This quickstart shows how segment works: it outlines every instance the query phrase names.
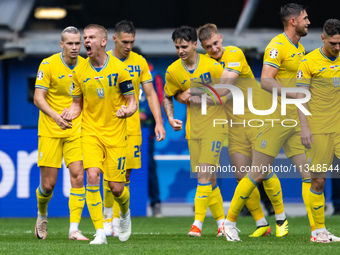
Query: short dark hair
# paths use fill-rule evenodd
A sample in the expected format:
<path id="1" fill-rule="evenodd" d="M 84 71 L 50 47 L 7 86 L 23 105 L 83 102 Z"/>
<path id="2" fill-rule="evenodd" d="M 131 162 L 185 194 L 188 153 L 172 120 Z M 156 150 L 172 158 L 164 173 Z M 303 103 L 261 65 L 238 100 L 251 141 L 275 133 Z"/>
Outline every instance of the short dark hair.
<path id="1" fill-rule="evenodd" d="M 337 19 L 329 19 L 324 23 L 323 30 L 324 35 L 326 35 L 331 36 L 331 37 L 335 35 L 339 35 L 340 33 L 340 21 Z"/>
<path id="2" fill-rule="evenodd" d="M 294 3 L 290 3 L 283 6 L 281 6 L 279 15 L 282 22 L 285 27 L 290 17 L 294 16 L 298 16 L 304 11 L 307 9 L 305 6 L 298 4 Z"/>
<path id="3" fill-rule="evenodd" d="M 115 34 L 122 33 L 132 34 L 135 35 L 136 31 L 133 22 L 127 20 L 123 20 L 119 22 L 115 25 L 114 31 L 115 29 Z"/>
<path id="4" fill-rule="evenodd" d="M 174 43 L 177 39 L 180 39 L 180 41 L 184 40 L 190 42 L 188 41 L 195 42 L 197 41 L 197 35 L 196 31 L 193 27 L 187 26 L 182 26 L 178 28 L 174 30 L 174 31 L 172 34 L 172 39 Z"/>

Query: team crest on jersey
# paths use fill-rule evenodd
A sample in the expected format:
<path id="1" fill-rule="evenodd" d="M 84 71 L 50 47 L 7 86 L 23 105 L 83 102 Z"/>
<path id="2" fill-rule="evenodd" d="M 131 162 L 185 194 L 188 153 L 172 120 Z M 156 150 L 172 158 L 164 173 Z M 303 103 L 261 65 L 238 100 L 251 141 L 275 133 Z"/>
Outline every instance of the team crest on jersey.
<path id="1" fill-rule="evenodd" d="M 42 80 L 43 79 L 43 75 L 44 75 L 42 70 L 39 70 L 37 74 L 37 78 L 38 80 Z"/>
<path id="2" fill-rule="evenodd" d="M 228 67 L 240 67 L 240 62 L 228 62 Z"/>
<path id="3" fill-rule="evenodd" d="M 72 78 L 72 74 L 69 74 L 68 77 L 71 78 Z"/>
<path id="4" fill-rule="evenodd" d="M 331 70 L 336 70 L 340 67 L 337 65 L 332 65 L 330 66 Z"/>
<path id="5" fill-rule="evenodd" d="M 278 50 L 274 48 L 270 51 L 269 55 L 271 59 L 272 58 L 275 59 L 278 55 Z"/>
<path id="6" fill-rule="evenodd" d="M 303 78 L 303 74 L 302 70 L 299 70 L 297 74 L 297 79 L 301 80 Z"/>
<path id="7" fill-rule="evenodd" d="M 297 55 L 300 56 L 303 54 L 299 52 L 298 51 Z"/>
<path id="8" fill-rule="evenodd" d="M 333 77 L 333 83 L 334 87 L 339 87 L 339 77 Z"/>
<path id="9" fill-rule="evenodd" d="M 97 88 L 98 99 L 99 98 L 101 98 L 99 99 L 104 98 L 104 89 L 102 88 Z"/>
<path id="10" fill-rule="evenodd" d="M 266 148 L 267 142 L 266 140 L 262 140 L 261 143 L 261 148 L 264 149 Z"/>

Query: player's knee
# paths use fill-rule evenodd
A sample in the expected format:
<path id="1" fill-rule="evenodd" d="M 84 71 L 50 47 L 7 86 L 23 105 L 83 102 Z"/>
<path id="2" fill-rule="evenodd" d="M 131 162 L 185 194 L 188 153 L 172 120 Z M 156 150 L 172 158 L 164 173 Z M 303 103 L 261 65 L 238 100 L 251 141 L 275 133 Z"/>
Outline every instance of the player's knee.
<path id="1" fill-rule="evenodd" d="M 87 184 L 92 185 L 98 185 L 100 182 L 100 173 L 94 172 L 91 172 L 87 173 Z"/>
<path id="2" fill-rule="evenodd" d="M 325 184 L 325 179 L 321 178 L 316 178 L 318 179 L 313 179 L 312 182 L 312 189 L 317 192 L 323 192 Z"/>
<path id="3" fill-rule="evenodd" d="M 124 188 L 124 186 L 120 187 L 116 186 L 114 186 L 111 190 L 114 196 L 116 197 L 120 197 L 122 195 Z"/>
<path id="4" fill-rule="evenodd" d="M 76 188 L 83 187 L 84 185 L 84 175 L 82 174 L 79 174 L 71 176 L 71 183 L 72 187 Z"/>
<path id="5" fill-rule="evenodd" d="M 48 194 L 52 192 L 53 192 L 55 185 L 55 183 L 42 183 L 41 185 L 44 192 Z"/>

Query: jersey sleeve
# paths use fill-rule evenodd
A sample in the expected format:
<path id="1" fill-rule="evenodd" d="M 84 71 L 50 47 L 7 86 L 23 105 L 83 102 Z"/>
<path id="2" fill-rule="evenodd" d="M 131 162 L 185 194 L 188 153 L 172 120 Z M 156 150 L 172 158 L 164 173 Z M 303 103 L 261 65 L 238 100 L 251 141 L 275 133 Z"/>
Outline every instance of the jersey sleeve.
<path id="1" fill-rule="evenodd" d="M 118 83 L 120 88 L 123 95 L 129 95 L 134 94 L 134 90 L 129 71 L 125 68 L 123 68 L 122 67 L 121 72 L 118 73 Z"/>
<path id="2" fill-rule="evenodd" d="M 263 63 L 264 65 L 268 65 L 276 68 L 279 69 L 284 58 L 285 52 L 283 43 L 279 42 L 270 42 L 268 46 L 266 47 L 263 59 Z"/>
<path id="3" fill-rule="evenodd" d="M 149 67 L 146 60 L 143 58 L 142 57 L 141 66 L 141 84 L 145 84 L 146 83 L 151 82 L 153 81 L 151 73 L 149 69 Z"/>
<path id="4" fill-rule="evenodd" d="M 210 70 L 211 76 L 213 79 L 217 79 L 221 78 L 222 72 L 223 74 L 224 69 L 221 64 L 216 61 L 214 61 L 211 63 Z"/>
<path id="5" fill-rule="evenodd" d="M 169 68 L 166 72 L 165 77 L 165 84 L 164 89 L 165 93 L 169 96 L 174 96 L 180 89 L 174 78 L 172 76 L 169 70 Z"/>
<path id="6" fill-rule="evenodd" d="M 41 63 L 38 71 L 35 84 L 35 88 L 39 88 L 47 90 L 50 88 L 51 78 L 52 80 L 51 71 L 51 66 L 47 59 L 44 59 Z"/>
<path id="7" fill-rule="evenodd" d="M 296 86 L 304 86 L 309 87 L 310 85 L 312 74 L 309 65 L 308 58 L 307 60 L 306 58 L 302 60 L 299 66 L 299 69 L 297 73 L 297 79 Z"/>
<path id="8" fill-rule="evenodd" d="M 246 61 L 244 54 L 242 50 L 238 48 L 235 48 L 233 51 L 232 49 L 228 55 L 228 62 L 225 63 L 225 70 L 237 73 L 237 74 L 241 74 L 242 69 L 245 61 Z"/>

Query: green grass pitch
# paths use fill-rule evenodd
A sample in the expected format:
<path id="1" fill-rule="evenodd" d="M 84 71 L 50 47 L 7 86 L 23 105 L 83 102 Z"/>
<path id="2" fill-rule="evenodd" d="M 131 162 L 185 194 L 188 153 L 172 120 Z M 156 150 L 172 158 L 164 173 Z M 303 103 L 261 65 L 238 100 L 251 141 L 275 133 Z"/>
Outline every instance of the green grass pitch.
<path id="1" fill-rule="evenodd" d="M 68 241 L 68 218 L 49 218 L 48 229 L 48 236 L 46 240 L 38 240 L 34 234 L 35 218 L 12 218 L 0 219 L 0 254 L 35 254 L 51 254 L 55 255 L 62 254 L 89 254 L 93 255 L 106 254 L 203 254 L 300 254 L 308 255 L 313 254 L 339 254 L 340 248 L 340 243 L 321 244 L 317 243 L 310 243 L 310 233 L 307 217 L 288 218 L 290 230 L 288 236 L 281 238 L 275 237 L 275 217 L 267 217 L 272 229 L 272 235 L 267 237 L 253 238 L 248 237 L 255 229 L 254 220 L 250 217 L 240 217 L 237 226 L 241 230 L 240 237 L 243 242 L 227 242 L 224 237 L 216 238 L 217 228 L 213 218 L 208 217 L 204 224 L 201 238 L 195 238 L 186 236 L 194 217 L 167 217 L 158 219 L 152 218 L 137 218 L 132 218 L 132 235 L 126 243 L 122 243 L 116 238 L 108 237 L 108 245 L 89 245 L 89 241 Z M 331 216 L 326 218 L 326 224 L 335 235 L 340 235 L 340 216 Z M 94 228 L 89 218 L 83 218 L 80 225 L 83 234 L 93 241 Z"/>

